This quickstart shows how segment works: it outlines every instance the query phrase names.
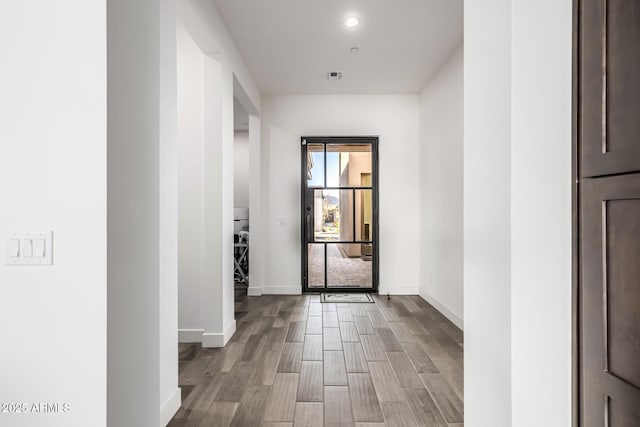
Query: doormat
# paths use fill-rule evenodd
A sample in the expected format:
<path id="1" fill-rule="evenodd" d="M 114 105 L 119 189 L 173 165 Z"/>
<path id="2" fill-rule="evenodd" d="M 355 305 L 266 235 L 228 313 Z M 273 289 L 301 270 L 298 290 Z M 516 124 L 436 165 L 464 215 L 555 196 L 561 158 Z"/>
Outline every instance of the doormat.
<path id="1" fill-rule="evenodd" d="M 322 293 L 320 299 L 322 303 L 374 303 L 373 299 L 369 293 Z"/>

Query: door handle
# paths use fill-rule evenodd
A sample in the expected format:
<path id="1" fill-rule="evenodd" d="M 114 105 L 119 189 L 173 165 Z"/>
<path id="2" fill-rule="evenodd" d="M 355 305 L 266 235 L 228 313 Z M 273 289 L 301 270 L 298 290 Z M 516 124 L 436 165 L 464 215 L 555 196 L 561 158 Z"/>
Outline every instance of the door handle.
<path id="1" fill-rule="evenodd" d="M 312 228 L 311 219 L 311 214 L 307 214 L 306 217 L 306 228 L 307 238 L 307 242 L 312 242 L 313 240 Z"/>

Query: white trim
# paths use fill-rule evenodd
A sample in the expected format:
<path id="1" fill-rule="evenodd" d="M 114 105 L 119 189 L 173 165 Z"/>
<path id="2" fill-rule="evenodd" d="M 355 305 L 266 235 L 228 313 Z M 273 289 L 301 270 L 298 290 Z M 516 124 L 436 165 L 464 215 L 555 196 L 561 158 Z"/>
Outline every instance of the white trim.
<path id="1" fill-rule="evenodd" d="M 161 427 L 167 426 L 173 417 L 179 409 L 181 405 L 181 390 L 178 386 L 174 391 L 164 403 L 160 409 L 160 415 Z"/>
<path id="2" fill-rule="evenodd" d="M 385 296 L 388 295 L 419 295 L 419 288 L 416 286 L 397 286 L 389 287 L 381 286 L 378 291 L 379 295 Z"/>
<path id="3" fill-rule="evenodd" d="M 247 289 L 247 296 L 261 296 L 263 295 L 263 291 L 261 287 L 255 287 L 249 286 Z"/>
<path id="4" fill-rule="evenodd" d="M 202 343 L 202 334 L 204 333 L 204 329 L 178 329 L 178 343 Z"/>
<path id="5" fill-rule="evenodd" d="M 464 330 L 463 325 L 464 323 L 462 318 L 456 314 L 450 309 L 445 305 L 441 303 L 436 299 L 430 296 L 426 291 L 420 290 L 419 295 L 427 302 L 433 306 L 442 314 L 446 317 L 453 323 L 462 330 Z"/>
<path id="6" fill-rule="evenodd" d="M 235 318 L 232 323 L 227 330 L 223 333 L 208 333 L 206 332 L 202 334 L 202 347 L 207 348 L 215 348 L 224 347 L 234 334 L 236 330 L 236 323 Z"/>
<path id="7" fill-rule="evenodd" d="M 276 286 L 272 287 L 268 286 L 262 287 L 262 295 L 302 295 L 302 290 L 300 286 Z"/>
<path id="8" fill-rule="evenodd" d="M 302 294 L 302 289 L 298 286 L 266 286 L 261 288 L 253 288 L 256 289 L 261 289 L 261 295 L 298 295 Z M 378 290 L 380 295 L 387 295 L 387 293 L 391 295 L 419 295 L 419 288 L 416 286 L 396 286 L 392 287 L 382 287 Z M 260 296 L 251 294 L 247 294 L 251 296 Z M 322 289 L 318 289 L 318 293 L 322 291 Z M 248 293 L 251 289 L 249 287 Z"/>
<path id="9" fill-rule="evenodd" d="M 178 343 L 202 343 L 202 336 L 204 332 L 204 329 L 178 329 Z"/>

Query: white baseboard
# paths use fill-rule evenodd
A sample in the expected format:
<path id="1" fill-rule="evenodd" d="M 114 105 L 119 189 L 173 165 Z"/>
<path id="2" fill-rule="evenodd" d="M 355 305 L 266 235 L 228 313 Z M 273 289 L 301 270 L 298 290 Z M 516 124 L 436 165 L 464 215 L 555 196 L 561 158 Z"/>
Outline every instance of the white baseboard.
<path id="1" fill-rule="evenodd" d="M 438 310 L 442 314 L 458 327 L 462 330 L 464 330 L 463 325 L 464 323 L 462 318 L 456 314 L 450 309 L 445 305 L 441 303 L 436 299 L 431 296 L 426 292 L 420 289 L 419 295 L 426 301 Z"/>
<path id="2" fill-rule="evenodd" d="M 379 295 L 419 295 L 419 288 L 416 286 L 392 286 L 394 287 L 381 286 L 378 290 Z"/>
<path id="3" fill-rule="evenodd" d="M 299 295 L 303 292 L 300 286 L 265 286 L 261 288 L 255 288 L 261 290 L 261 294 L 250 294 L 251 288 L 249 288 L 248 293 L 249 296 L 269 295 Z M 387 295 L 388 292 L 391 295 L 419 295 L 419 288 L 416 286 L 395 286 L 393 287 L 381 287 L 378 292 L 382 295 Z"/>
<path id="4" fill-rule="evenodd" d="M 161 427 L 166 427 L 177 412 L 181 405 L 181 390 L 179 386 L 169 397 L 162 405 L 160 409 L 160 415 Z"/>
<path id="5" fill-rule="evenodd" d="M 234 334 L 236 330 L 236 323 L 235 318 L 231 324 L 224 333 L 208 333 L 206 332 L 202 334 L 202 346 L 205 348 L 213 348 L 224 347 Z"/>
<path id="6" fill-rule="evenodd" d="M 250 296 L 262 296 L 263 294 L 263 288 L 259 287 L 255 287 L 249 286 L 247 289 L 247 295 Z"/>
<path id="7" fill-rule="evenodd" d="M 204 329 L 178 329 L 178 343 L 202 343 L 202 336 L 204 332 Z"/>
<path id="8" fill-rule="evenodd" d="M 262 295 L 301 295 L 302 291 L 301 286 L 276 286 L 272 287 L 268 286 L 264 286 L 262 289 Z"/>

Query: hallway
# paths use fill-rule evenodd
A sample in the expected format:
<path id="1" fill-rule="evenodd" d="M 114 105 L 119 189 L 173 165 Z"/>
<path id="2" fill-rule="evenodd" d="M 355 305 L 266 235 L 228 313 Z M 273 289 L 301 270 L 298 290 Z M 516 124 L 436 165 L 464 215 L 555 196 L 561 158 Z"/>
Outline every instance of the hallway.
<path id="1" fill-rule="evenodd" d="M 0 36 L 4 60 L 0 81 L 0 193 L 4 194 L 0 218 L 4 262 L 0 263 L 0 334 L 4 348 L 0 361 L 0 427 L 143 427 L 235 425 L 415 425 L 517 427 L 596 427 L 640 424 L 637 315 L 640 182 L 639 82 L 634 71 L 640 68 L 640 1 L 397 0 L 257 1 L 220 0 L 58 1 L 2 2 Z M 322 280 L 326 286 L 371 284 L 381 295 L 374 304 L 322 305 L 315 294 Z M 243 295 L 234 295 L 234 242 L 237 231 L 249 231 L 249 275 Z M 355 166 L 350 151 L 334 150 L 338 137 L 361 143 L 378 142 L 370 173 Z M 326 245 L 324 264 L 307 260 L 308 245 Z M 355 240 L 331 241 L 352 227 Z M 323 156 L 311 146 L 323 143 Z"/>
<path id="2" fill-rule="evenodd" d="M 225 348 L 203 348 L 197 344 L 180 344 L 180 383 L 183 405 L 170 423 L 169 427 L 242 426 L 339 426 L 384 426 L 463 426 L 463 355 L 462 332 L 419 296 L 375 297 L 376 304 L 320 304 L 318 295 L 248 297 L 236 294 L 237 332 Z"/>

